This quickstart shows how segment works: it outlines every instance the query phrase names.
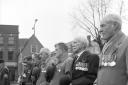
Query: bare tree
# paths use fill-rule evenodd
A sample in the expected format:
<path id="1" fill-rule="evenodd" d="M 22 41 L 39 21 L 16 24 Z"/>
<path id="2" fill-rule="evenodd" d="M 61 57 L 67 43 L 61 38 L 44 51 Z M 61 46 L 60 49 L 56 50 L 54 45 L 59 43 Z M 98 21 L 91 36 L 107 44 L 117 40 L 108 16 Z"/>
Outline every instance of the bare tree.
<path id="1" fill-rule="evenodd" d="M 73 15 L 74 20 L 75 18 L 74 22 L 75 20 L 75 25 L 77 25 L 84 30 L 89 33 L 90 33 L 94 40 L 95 38 L 96 42 L 97 40 L 99 44 L 101 44 L 100 40 L 99 31 L 99 23 L 102 18 L 107 14 L 108 10 L 109 4 L 111 0 L 88 0 L 88 3 L 87 1 L 86 5 L 82 3 L 82 5 L 77 9 L 78 13 L 75 15 Z"/>
<path id="2" fill-rule="evenodd" d="M 75 22 L 75 25 L 79 26 L 79 28 L 81 28 L 90 34 L 93 38 L 94 39 L 99 43 L 99 45 L 101 44 L 99 32 L 99 25 L 100 27 L 99 23 L 105 15 L 109 13 L 109 11 L 111 8 L 111 6 L 112 0 L 87 0 L 89 1 L 85 3 L 87 4 L 82 3 L 78 8 L 76 13 L 75 11 L 75 14 L 72 16 Z M 119 14 L 122 15 L 123 8 L 124 4 L 124 1 L 122 0 L 120 6 L 119 10 Z"/>
<path id="3" fill-rule="evenodd" d="M 125 24 L 126 22 L 127 24 L 128 18 L 128 16 L 126 12 L 128 12 L 128 8 L 126 6 L 127 4 L 125 0 L 120 0 L 119 5 L 119 14 L 122 18 Z"/>

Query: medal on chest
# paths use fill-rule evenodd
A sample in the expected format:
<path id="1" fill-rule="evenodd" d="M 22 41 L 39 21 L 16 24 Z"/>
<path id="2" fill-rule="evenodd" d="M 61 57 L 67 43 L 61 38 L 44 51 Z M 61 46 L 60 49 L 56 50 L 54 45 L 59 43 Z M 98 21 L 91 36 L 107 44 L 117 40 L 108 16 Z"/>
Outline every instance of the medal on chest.
<path id="1" fill-rule="evenodd" d="M 111 54 L 113 55 L 102 55 L 103 57 L 102 56 L 102 61 L 101 65 L 104 66 L 110 66 L 111 67 L 116 66 L 117 62 L 116 63 L 117 58 L 116 53 Z"/>
<path id="2" fill-rule="evenodd" d="M 77 62 L 75 66 L 75 69 L 78 70 L 84 71 L 88 71 L 88 64 L 86 63 L 81 62 Z"/>
<path id="3" fill-rule="evenodd" d="M 101 66 L 110 66 L 110 67 L 116 66 L 117 65 L 117 56 L 120 46 L 124 45 L 122 43 L 123 43 L 126 37 L 123 35 L 120 36 L 120 39 L 118 35 L 118 41 L 114 42 L 114 43 L 110 43 L 110 44 L 108 43 L 108 45 L 106 44 L 106 46 L 104 48 L 102 52 L 102 55 L 101 55 Z M 107 51 L 110 51 L 107 53 Z M 110 48 L 110 49 L 109 49 Z M 106 53 L 105 53 L 106 52 Z"/>

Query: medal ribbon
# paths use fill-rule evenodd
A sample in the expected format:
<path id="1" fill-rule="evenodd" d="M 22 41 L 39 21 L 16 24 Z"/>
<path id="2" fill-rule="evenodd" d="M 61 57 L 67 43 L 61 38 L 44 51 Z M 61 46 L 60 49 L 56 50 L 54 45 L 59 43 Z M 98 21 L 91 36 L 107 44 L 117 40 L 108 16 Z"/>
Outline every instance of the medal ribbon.
<path id="1" fill-rule="evenodd" d="M 109 63 L 110 64 L 111 62 L 117 63 L 115 61 L 116 60 L 116 55 L 114 55 L 117 52 L 118 49 L 121 44 L 123 42 L 123 39 L 125 40 L 124 38 L 125 38 L 125 35 L 122 32 L 120 32 L 114 36 L 110 41 L 108 41 L 108 43 L 105 44 L 105 46 L 103 47 L 103 50 L 100 56 L 101 57 L 101 61 L 100 64 L 102 65 L 102 64 L 106 64 L 107 65 Z M 109 50 L 108 55 L 105 55 L 106 53 L 105 52 Z M 110 59 L 112 59 L 112 61 L 110 62 Z M 105 59 L 107 59 L 106 61 Z M 110 50 L 109 49 L 110 49 Z"/>

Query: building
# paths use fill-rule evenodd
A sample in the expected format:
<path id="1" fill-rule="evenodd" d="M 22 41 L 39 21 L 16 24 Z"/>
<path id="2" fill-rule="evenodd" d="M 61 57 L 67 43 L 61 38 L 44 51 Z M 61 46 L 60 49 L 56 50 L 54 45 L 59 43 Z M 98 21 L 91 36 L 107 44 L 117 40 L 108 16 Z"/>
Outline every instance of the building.
<path id="1" fill-rule="evenodd" d="M 15 76 L 17 71 L 17 64 L 18 58 L 17 56 L 18 52 L 18 48 L 19 34 L 18 26 L 16 25 L 0 25 L 0 59 L 3 59 L 5 61 L 5 65 L 8 66 L 10 73 L 10 80 L 13 81 L 15 80 Z"/>
<path id="2" fill-rule="evenodd" d="M 19 46 L 20 52 L 18 58 L 19 56 L 19 66 L 18 71 L 19 75 L 21 75 L 23 71 L 22 62 L 23 58 L 29 56 L 30 56 L 35 53 L 39 53 L 40 49 L 44 47 L 43 46 L 34 34 L 28 39 L 26 38 L 19 39 Z"/>

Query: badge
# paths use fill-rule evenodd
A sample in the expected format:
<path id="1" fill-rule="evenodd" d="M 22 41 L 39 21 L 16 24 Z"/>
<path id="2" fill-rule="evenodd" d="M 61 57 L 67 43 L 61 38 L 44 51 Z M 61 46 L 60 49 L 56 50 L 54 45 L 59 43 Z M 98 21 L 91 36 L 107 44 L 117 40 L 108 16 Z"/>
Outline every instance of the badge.
<path id="1" fill-rule="evenodd" d="M 47 71 L 42 71 L 43 73 Z"/>
<path id="2" fill-rule="evenodd" d="M 110 66 L 111 67 L 116 65 L 116 61 L 117 57 L 115 53 L 112 55 L 105 55 L 102 57 L 102 61 L 101 65 L 104 66 Z"/>
<path id="3" fill-rule="evenodd" d="M 75 69 L 78 70 L 84 71 L 88 71 L 88 67 L 87 63 L 79 62 L 74 66 L 76 66 Z"/>
<path id="4" fill-rule="evenodd" d="M 111 66 L 111 67 L 116 65 L 116 62 L 114 61 L 110 62 L 109 61 L 108 65 Z"/>
<path id="5" fill-rule="evenodd" d="M 88 71 L 88 68 L 82 68 L 83 71 Z"/>
<path id="6" fill-rule="evenodd" d="M 109 64 L 106 62 L 104 62 L 104 66 L 107 66 Z"/>
<path id="7" fill-rule="evenodd" d="M 59 73 L 61 70 L 62 69 L 58 69 Z"/>
<path id="8" fill-rule="evenodd" d="M 26 74 L 24 72 L 23 77 L 26 77 Z"/>
<path id="9" fill-rule="evenodd" d="M 81 70 L 81 67 L 77 67 L 74 69 L 78 70 Z"/>

